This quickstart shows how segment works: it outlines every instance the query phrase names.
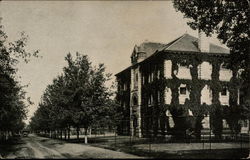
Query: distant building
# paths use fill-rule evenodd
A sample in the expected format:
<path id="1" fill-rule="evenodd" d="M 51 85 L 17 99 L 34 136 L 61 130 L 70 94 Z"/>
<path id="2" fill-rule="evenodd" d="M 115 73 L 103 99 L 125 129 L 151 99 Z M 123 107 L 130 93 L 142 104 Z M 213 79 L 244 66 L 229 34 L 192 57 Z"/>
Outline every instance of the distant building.
<path id="1" fill-rule="evenodd" d="M 140 137 L 149 135 L 153 133 L 156 135 L 167 133 L 170 129 L 175 127 L 175 122 L 178 122 L 178 118 L 185 117 L 196 117 L 201 115 L 205 117 L 202 121 L 203 128 L 209 128 L 211 123 L 209 108 L 216 106 L 227 107 L 235 105 L 239 105 L 240 101 L 239 90 L 241 86 L 233 85 L 237 80 L 238 70 L 230 70 L 227 66 L 229 62 L 229 50 L 216 45 L 207 43 L 204 35 L 199 34 L 199 39 L 188 34 L 185 34 L 180 37 L 167 44 L 149 42 L 145 42 L 138 46 L 135 44 L 131 57 L 131 66 L 116 74 L 118 85 L 118 93 L 117 98 L 119 101 L 124 114 L 129 119 L 124 119 L 120 126 L 120 133 L 125 134 L 129 134 Z M 223 126 L 228 127 L 227 121 L 222 119 Z M 181 112 L 178 108 L 182 108 Z M 178 115 L 174 117 L 173 114 Z"/>

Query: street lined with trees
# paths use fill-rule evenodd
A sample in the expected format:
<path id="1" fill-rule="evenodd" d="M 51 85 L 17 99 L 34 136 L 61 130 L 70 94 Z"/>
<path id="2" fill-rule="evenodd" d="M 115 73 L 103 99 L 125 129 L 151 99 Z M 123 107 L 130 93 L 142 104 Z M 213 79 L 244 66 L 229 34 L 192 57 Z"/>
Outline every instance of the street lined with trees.
<path id="1" fill-rule="evenodd" d="M 118 93 L 113 90 L 116 85 L 108 86 L 107 82 L 111 80 L 111 74 L 106 72 L 106 68 L 104 64 L 93 65 L 87 54 L 96 53 L 90 51 L 85 54 L 77 53 L 69 53 L 64 57 L 66 64 L 59 75 L 52 74 L 54 78 L 50 84 L 43 80 L 39 82 L 47 85 L 44 90 L 37 108 L 27 127 L 24 122 L 27 118 L 27 113 L 33 109 L 28 106 L 34 105 L 30 98 L 26 96 L 25 88 L 29 85 L 22 85 L 18 76 L 18 64 L 23 61 L 27 63 L 33 58 L 39 58 L 39 51 L 29 52 L 26 48 L 29 37 L 22 31 L 20 38 L 10 43 L 0 19 L 0 151 L 0 160 L 4 149 L 7 148 L 4 157 L 9 154 L 15 158 L 87 158 L 115 158 L 141 158 L 123 152 L 152 157 L 169 158 L 169 151 L 175 158 L 186 157 L 179 151 L 183 150 L 192 153 L 195 158 L 207 154 L 218 158 L 220 153 L 223 158 L 232 155 L 242 158 L 243 152 L 248 154 L 248 146 L 243 144 L 249 144 L 250 90 L 250 17 L 250 0 L 172 0 L 173 7 L 184 14 L 184 18 L 188 18 L 190 28 L 204 32 L 208 37 L 216 33 L 218 39 L 230 49 L 230 64 L 226 67 L 234 71 L 228 87 L 230 94 L 229 106 L 221 107 L 219 100 L 219 90 L 222 90 L 222 85 L 210 84 L 216 87 L 213 98 L 213 108 L 204 103 L 200 108 L 194 108 L 200 105 L 201 89 L 190 94 L 190 99 L 196 99 L 198 105 L 187 100 L 184 104 L 189 107 L 195 110 L 185 119 L 179 111 L 183 111 L 179 104 L 179 91 L 177 87 L 181 82 L 177 80 L 172 84 L 168 81 L 164 82 L 174 91 L 171 91 L 173 109 L 172 120 L 176 129 L 170 135 L 165 133 L 165 123 L 170 122 L 166 118 L 166 112 L 158 114 L 163 107 L 153 110 L 153 118 L 157 120 L 151 124 L 146 121 L 145 125 L 156 126 L 152 131 L 148 132 L 148 137 L 139 138 L 135 137 L 140 119 L 132 116 L 133 108 L 129 98 L 138 104 L 138 97 L 134 101 L 130 95 L 130 84 L 121 86 L 125 88 L 121 97 L 127 96 L 128 104 L 117 102 Z M 147 16 L 138 14 L 134 18 L 127 14 L 126 25 L 115 23 L 117 17 L 111 18 L 114 28 L 108 25 L 106 27 L 104 17 L 99 19 L 99 14 L 104 15 L 101 6 L 95 14 L 89 19 L 79 16 L 83 19 L 77 19 L 79 14 L 77 10 L 70 14 L 61 11 L 48 3 L 43 9 L 31 5 L 29 8 L 37 21 L 34 26 L 24 20 L 20 28 L 27 25 L 35 28 L 33 33 L 35 38 L 47 41 L 44 50 L 49 54 L 47 64 L 51 61 L 53 66 L 57 66 L 52 59 L 58 56 L 55 52 L 62 53 L 69 48 L 79 50 L 90 47 L 97 52 L 101 51 L 110 55 L 104 57 L 112 58 L 111 50 L 119 53 L 117 59 L 121 59 L 122 51 L 129 47 L 126 43 L 140 40 L 141 33 L 146 36 L 164 34 L 159 27 L 162 20 L 160 8 L 157 16 L 144 23 L 144 17 L 151 18 Z M 190 84 L 196 84 L 200 87 L 206 83 L 198 83 L 197 67 L 199 59 L 184 62 L 188 64 L 195 62 L 196 66 L 189 70 L 197 77 L 183 90 L 192 89 Z M 211 129 L 204 134 L 202 124 L 204 118 L 208 112 L 211 116 Z M 7 141 L 25 129 L 29 128 L 34 134 L 9 141 Z M 223 117 L 231 128 L 230 136 L 223 135 Z M 241 120 L 248 122 L 248 133 L 241 134 Z M 216 66 L 211 77 L 219 78 L 219 66 L 215 59 Z M 117 8 L 113 7 L 112 14 L 124 17 L 123 10 L 116 12 Z M 178 71 L 177 60 L 183 59 L 183 55 L 175 59 L 171 65 Z M 139 32 L 143 26 L 150 27 L 145 29 L 162 32 Z M 134 31 L 129 29 L 130 19 L 135 21 L 132 28 L 140 28 Z M 53 7 L 57 15 L 49 18 L 48 14 Z M 112 39 L 117 40 L 125 39 L 127 42 L 119 41 L 119 45 L 112 43 Z M 85 144 L 89 143 L 96 147 L 80 144 L 83 134 Z M 149 22 L 160 17 L 158 22 L 154 22 L 156 29 Z M 115 135 L 104 136 L 107 130 L 111 131 Z M 163 101 L 164 94 L 159 97 L 151 97 Z M 140 38 L 128 38 L 129 34 L 138 36 Z M 97 136 L 97 132 L 105 133 L 103 137 Z M 121 32 L 124 37 L 120 39 L 116 39 Z M 176 25 L 167 34 L 173 32 L 178 25 Z M 238 90 L 232 88 L 240 89 L 239 104 L 238 101 Z M 150 94 L 149 106 L 153 108 Z M 86 46 L 82 45 L 86 38 L 88 42 Z M 75 134 L 78 144 L 73 143 Z M 8 147 L 14 147 L 15 151 L 10 151 Z M 22 16 L 25 18 L 34 21 L 31 17 Z M 170 18 L 171 26 L 176 24 Z M 100 28 L 90 27 L 92 23 Z M 113 33 L 105 32 L 107 27 L 108 32 L 112 28 Z M 36 44 L 43 46 L 41 42 L 37 40 Z M 106 35 L 98 37 L 102 31 Z M 164 85 L 157 84 L 161 90 Z M 97 43 L 97 39 L 102 40 L 101 44 Z M 39 71 L 46 71 L 42 66 Z M 37 94 L 40 90 L 33 89 Z M 61 23 L 56 26 L 56 20 Z M 51 47 L 49 42 L 55 42 Z M 125 28 L 131 32 L 121 30 Z M 151 90 L 150 86 L 144 90 Z M 130 131 L 133 125 L 134 132 Z M 92 131 L 93 136 L 88 138 Z M 102 50 L 107 47 L 109 51 Z M 85 10 L 81 7 L 78 11 Z M 125 129 L 127 134 L 122 134 Z M 61 21 L 58 15 L 63 17 Z M 22 21 L 14 21 L 19 24 Z M 88 38 L 88 32 L 92 34 Z M 60 141 L 64 139 L 72 141 Z M 151 11 L 144 7 L 147 12 Z M 102 43 L 107 41 L 111 44 Z M 33 8 L 40 12 L 38 14 Z M 66 17 L 69 15 L 75 18 Z M 144 84 L 145 79 L 141 78 Z M 214 133 L 214 140 L 211 133 Z M 42 34 L 47 36 L 42 38 Z M 116 46 L 111 48 L 106 46 Z M 158 132 L 163 134 L 158 136 Z M 120 47 L 121 43 L 124 48 Z M 101 32 L 97 32 L 101 28 Z"/>
<path id="2" fill-rule="evenodd" d="M 63 73 L 55 78 L 52 84 L 48 85 L 42 96 L 38 109 L 35 113 L 31 120 L 30 126 L 32 130 L 39 133 L 41 132 L 49 134 L 52 137 L 70 139 L 70 129 L 75 127 L 77 135 L 77 139 L 79 139 L 80 128 L 84 128 L 85 133 L 85 143 L 87 143 L 87 135 L 88 130 L 94 127 L 96 128 L 105 127 L 115 127 L 116 111 L 117 105 L 115 101 L 111 99 L 114 93 L 111 88 L 106 87 L 105 84 L 110 78 L 111 74 L 105 73 L 105 68 L 104 64 L 100 64 L 97 66 L 93 66 L 86 55 L 82 55 L 77 52 L 75 60 L 70 52 L 65 58 L 67 66 L 63 68 Z"/>

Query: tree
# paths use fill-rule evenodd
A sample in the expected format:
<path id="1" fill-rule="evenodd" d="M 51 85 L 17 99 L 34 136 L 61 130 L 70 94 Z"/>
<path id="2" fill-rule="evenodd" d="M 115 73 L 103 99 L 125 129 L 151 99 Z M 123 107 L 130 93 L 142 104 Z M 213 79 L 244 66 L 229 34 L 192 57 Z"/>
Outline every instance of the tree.
<path id="1" fill-rule="evenodd" d="M 69 131 L 70 127 L 72 124 L 73 111 L 70 105 L 72 95 L 71 94 L 67 92 L 67 89 L 65 85 L 65 79 L 64 75 L 60 75 L 53 79 L 53 83 L 50 85 L 48 85 L 44 92 L 40 102 L 38 110 L 35 113 L 31 120 L 31 126 L 32 130 L 39 132 L 41 131 L 46 133 L 50 133 L 51 136 L 53 131 L 55 137 L 59 137 L 58 136 L 59 131 L 62 139 L 62 132 L 64 131 L 66 138 L 66 131 L 70 132 Z M 69 135 L 68 138 L 70 138 Z"/>
<path id="2" fill-rule="evenodd" d="M 77 137 L 79 140 L 79 134 L 80 128 L 85 128 L 85 143 L 87 143 L 87 131 L 93 127 L 100 127 L 115 126 L 114 122 L 116 113 L 116 106 L 115 101 L 111 99 L 113 93 L 110 88 L 106 87 L 105 82 L 109 80 L 111 75 L 105 73 L 105 67 L 102 63 L 97 66 L 93 66 L 86 55 L 82 55 L 77 52 L 75 58 L 69 53 L 65 58 L 67 65 L 63 69 L 63 74 L 62 74 L 54 79 L 52 84 L 48 85 L 41 99 L 41 102 L 38 109 L 32 118 L 31 125 L 32 129 L 38 131 L 54 131 L 58 130 L 62 133 L 62 129 L 68 129 L 68 134 L 71 126 L 75 127 L 77 132 Z"/>
<path id="3" fill-rule="evenodd" d="M 26 86 L 21 86 L 17 80 L 16 76 L 17 68 L 17 64 L 23 59 L 27 64 L 32 57 L 38 57 L 38 51 L 34 51 L 33 53 L 27 52 L 25 47 L 26 47 L 28 36 L 24 34 L 24 32 L 21 33 L 21 38 L 16 41 L 12 42 L 8 42 L 8 37 L 4 31 L 4 26 L 0 23 L 0 103 L 1 104 L 0 109 L 0 138 L 7 139 L 11 133 L 20 131 L 24 126 L 22 120 L 26 118 L 26 107 L 32 103 L 29 98 L 26 97 L 23 88 Z M 0 16 L 0 22 L 1 22 L 2 18 Z"/>
<path id="4" fill-rule="evenodd" d="M 71 89 L 72 97 L 72 108 L 74 111 L 73 121 L 77 130 L 77 137 L 79 137 L 79 128 L 82 127 L 85 129 L 85 143 L 87 143 L 87 133 L 88 129 L 92 126 L 92 124 L 97 122 L 99 118 L 104 116 L 108 113 L 104 111 L 107 106 L 111 94 L 108 89 L 105 85 L 105 82 L 109 80 L 110 74 L 105 74 L 105 67 L 102 63 L 97 67 L 92 67 L 86 55 L 81 55 L 78 53 L 76 53 L 76 58 L 74 61 L 70 53 L 67 55 L 65 59 L 68 63 L 68 66 L 64 68 L 65 78 L 66 83 L 68 87 L 67 88 Z"/>
<path id="5" fill-rule="evenodd" d="M 238 70 L 239 68 L 243 69 L 241 76 L 243 82 L 242 87 L 243 95 L 243 104 L 240 106 L 243 107 L 242 117 L 250 117 L 250 52 L 250 13 L 250 0 L 173 0 L 174 7 L 179 11 L 183 13 L 185 18 L 189 19 L 188 25 L 193 29 L 197 29 L 202 31 L 206 33 L 206 35 L 210 36 L 216 32 L 218 39 L 228 46 L 230 50 L 231 59 L 231 63 L 230 67 Z"/>

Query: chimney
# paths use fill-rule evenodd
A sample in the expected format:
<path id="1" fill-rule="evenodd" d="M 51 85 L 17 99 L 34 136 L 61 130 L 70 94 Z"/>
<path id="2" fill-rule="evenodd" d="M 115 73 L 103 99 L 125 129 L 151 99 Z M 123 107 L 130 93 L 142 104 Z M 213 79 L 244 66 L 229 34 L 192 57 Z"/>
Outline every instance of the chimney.
<path id="1" fill-rule="evenodd" d="M 209 42 L 208 38 L 205 33 L 200 30 L 198 32 L 198 46 L 201 52 L 209 52 Z"/>

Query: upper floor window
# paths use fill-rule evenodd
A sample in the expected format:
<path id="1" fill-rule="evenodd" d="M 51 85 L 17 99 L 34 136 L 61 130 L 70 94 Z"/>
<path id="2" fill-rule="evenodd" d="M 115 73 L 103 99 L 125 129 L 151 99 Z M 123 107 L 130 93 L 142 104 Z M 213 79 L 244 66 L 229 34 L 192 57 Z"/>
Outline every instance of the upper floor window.
<path id="1" fill-rule="evenodd" d="M 178 65 L 178 69 L 176 69 L 172 72 L 180 79 L 192 79 L 191 72 L 190 74 L 190 69 L 191 65 L 189 66 L 185 63 L 179 63 Z"/>
<path id="2" fill-rule="evenodd" d="M 187 61 L 188 60 L 183 60 L 179 62 L 179 66 L 182 67 L 189 67 Z"/>
<path id="3" fill-rule="evenodd" d="M 167 79 L 172 78 L 172 61 L 170 60 L 165 60 L 164 63 L 164 69 L 163 67 L 164 71 L 163 74 L 165 78 L 169 78 Z"/>
<path id="4" fill-rule="evenodd" d="M 159 90 L 157 93 L 158 97 L 158 102 L 160 102 L 161 95 Z"/>
<path id="5" fill-rule="evenodd" d="M 220 67 L 219 76 L 219 80 L 224 81 L 230 81 L 231 77 L 232 79 L 233 74 L 232 70 L 230 68 L 227 63 L 226 64 L 225 62 L 221 64 Z"/>
<path id="6" fill-rule="evenodd" d="M 136 73 L 135 78 L 136 82 L 138 82 L 138 73 Z"/>
<path id="7" fill-rule="evenodd" d="M 134 77 L 134 88 L 137 88 L 138 86 L 138 72 L 135 72 Z"/>
<path id="8" fill-rule="evenodd" d="M 145 84 L 145 78 L 142 74 L 142 84 Z"/>
<path id="9" fill-rule="evenodd" d="M 221 68 L 224 69 L 228 69 L 228 64 L 224 62 L 221 64 Z"/>
<path id="10" fill-rule="evenodd" d="M 150 95 L 148 100 L 148 104 L 151 105 L 153 104 L 153 95 Z"/>
<path id="11" fill-rule="evenodd" d="M 123 105 L 123 109 L 126 109 L 126 103 L 124 101 Z"/>
<path id="12" fill-rule="evenodd" d="M 237 73 L 237 78 L 240 78 L 241 77 L 243 72 L 244 72 L 244 68 L 243 70 L 242 68 L 238 70 Z"/>
<path id="13" fill-rule="evenodd" d="M 228 87 L 224 86 L 221 93 L 222 96 L 227 96 L 227 88 Z"/>
<path id="14" fill-rule="evenodd" d="M 157 78 L 160 79 L 160 70 L 158 70 L 157 73 Z"/>
<path id="15" fill-rule="evenodd" d="M 186 95 L 187 93 L 187 88 L 185 87 L 180 87 L 180 94 L 182 95 Z"/>
<path id="16" fill-rule="evenodd" d="M 138 103 L 137 97 L 135 95 L 133 98 L 133 105 L 137 105 Z"/>
<path id="17" fill-rule="evenodd" d="M 153 74 L 151 73 L 149 73 L 148 77 L 148 81 L 150 84 L 153 80 Z"/>
<path id="18" fill-rule="evenodd" d="M 243 124 L 242 127 L 248 127 L 248 123 L 247 120 L 243 120 Z"/>
<path id="19" fill-rule="evenodd" d="M 127 86 L 125 82 L 123 87 L 125 87 L 122 89 L 127 90 Z"/>
<path id="20" fill-rule="evenodd" d="M 211 79 L 212 69 L 212 65 L 208 62 L 205 61 L 203 62 L 202 63 L 198 65 L 197 70 L 198 68 L 198 78 L 201 79 L 209 80 Z"/>

